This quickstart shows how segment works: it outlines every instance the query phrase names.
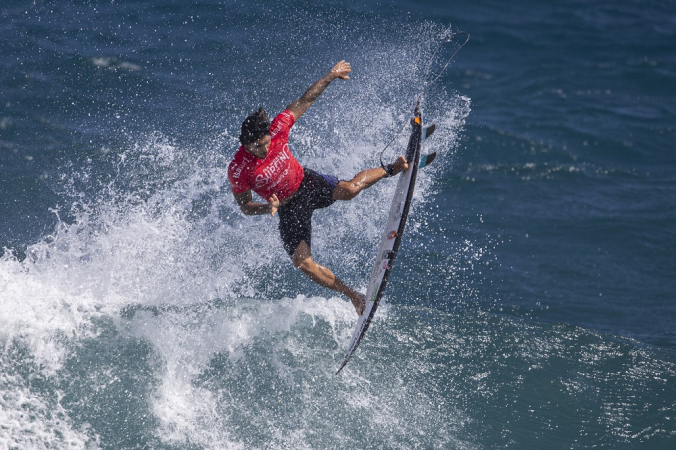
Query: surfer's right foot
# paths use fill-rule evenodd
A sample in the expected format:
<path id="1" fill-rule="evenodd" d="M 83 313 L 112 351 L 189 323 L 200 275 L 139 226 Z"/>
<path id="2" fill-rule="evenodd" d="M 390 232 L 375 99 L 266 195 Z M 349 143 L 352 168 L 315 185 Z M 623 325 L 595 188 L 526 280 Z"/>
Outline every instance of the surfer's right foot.
<path id="1" fill-rule="evenodd" d="M 408 169 L 408 164 L 403 156 L 399 156 L 395 162 L 383 167 L 386 172 L 388 177 L 393 176 L 407 169 Z"/>
<path id="2" fill-rule="evenodd" d="M 363 313 L 365 308 L 365 300 L 366 298 L 364 294 L 357 294 L 357 298 L 351 298 L 351 301 L 356 310 L 357 313 L 360 317 Z"/>

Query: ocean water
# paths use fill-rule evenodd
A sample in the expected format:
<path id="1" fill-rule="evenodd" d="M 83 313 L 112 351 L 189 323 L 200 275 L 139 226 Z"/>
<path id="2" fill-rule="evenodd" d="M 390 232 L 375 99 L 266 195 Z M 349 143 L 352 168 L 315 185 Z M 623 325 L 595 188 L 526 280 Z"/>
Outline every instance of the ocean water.
<path id="1" fill-rule="evenodd" d="M 362 1 L 31 1 L 5 0 L 0 13 L 0 449 L 585 449 L 673 449 L 676 439 L 676 2 L 647 0 L 538 2 Z M 422 172 L 406 234 L 382 305 L 359 351 L 341 374 L 335 375 L 357 318 L 349 301 L 311 283 L 290 264 L 277 235 L 276 217 L 244 217 L 234 205 L 226 174 L 243 116 L 260 105 L 277 113 L 341 59 L 352 62 L 351 80 L 334 82 L 292 130 L 291 146 L 300 163 L 345 178 L 366 167 L 378 165 L 380 151 L 393 139 L 385 158 L 404 150 L 408 121 L 430 57 L 448 30 L 469 32 L 472 38 L 424 95 L 424 116 L 439 126 L 426 149 L 439 152 L 439 160 Z M 314 256 L 348 283 L 364 291 L 394 183 L 387 179 L 353 200 L 315 214 Z M 460 38 L 443 48 L 431 70 L 438 71 L 460 44 Z"/>

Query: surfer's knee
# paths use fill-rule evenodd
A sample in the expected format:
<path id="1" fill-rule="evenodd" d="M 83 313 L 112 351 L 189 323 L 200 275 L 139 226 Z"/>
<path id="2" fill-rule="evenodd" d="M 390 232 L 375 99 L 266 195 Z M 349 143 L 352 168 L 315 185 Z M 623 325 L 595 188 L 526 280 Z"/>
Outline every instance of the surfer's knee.
<path id="1" fill-rule="evenodd" d="M 295 250 L 291 257 L 294 267 L 301 269 L 304 272 L 311 267 L 314 262 L 312 259 L 312 257 L 309 245 L 303 240 L 299 244 Z"/>
<path id="2" fill-rule="evenodd" d="M 362 189 L 360 187 L 357 183 L 345 183 L 349 186 L 345 189 L 345 194 L 346 200 L 350 200 L 356 197 L 360 193 Z"/>
<path id="3" fill-rule="evenodd" d="M 295 267 L 302 270 L 303 271 L 308 268 L 312 265 L 313 261 L 311 256 L 302 257 L 298 257 L 294 254 L 292 258 L 292 262 L 294 266 Z"/>
<path id="4" fill-rule="evenodd" d="M 300 270 L 301 272 L 312 280 L 323 286 L 331 288 L 333 280 L 327 277 L 332 277 L 332 273 L 327 269 L 315 262 L 311 256 L 300 260 L 294 261 L 294 266 Z"/>
<path id="5" fill-rule="evenodd" d="M 343 200 L 347 201 L 351 200 L 357 196 L 362 190 L 358 184 L 352 181 L 341 181 L 336 188 L 333 195 L 334 199 L 339 200 Z"/>
<path id="6" fill-rule="evenodd" d="M 297 263 L 299 264 L 294 263 L 295 267 L 308 276 L 315 275 L 317 271 L 317 265 L 311 258 L 307 258 Z"/>

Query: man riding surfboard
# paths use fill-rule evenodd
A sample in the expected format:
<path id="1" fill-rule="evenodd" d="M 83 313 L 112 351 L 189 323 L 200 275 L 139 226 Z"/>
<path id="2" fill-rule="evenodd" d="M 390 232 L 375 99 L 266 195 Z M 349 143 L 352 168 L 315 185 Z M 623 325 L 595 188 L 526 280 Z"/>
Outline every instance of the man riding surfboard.
<path id="1" fill-rule="evenodd" d="M 228 176 L 236 202 L 245 215 L 279 214 L 279 229 L 282 242 L 294 265 L 316 283 L 343 294 L 350 299 L 360 316 L 365 306 L 364 295 L 350 288 L 334 275 L 332 271 L 314 261 L 311 251 L 311 221 L 314 210 L 327 207 L 337 200 L 349 201 L 362 191 L 384 178 L 394 175 L 409 168 L 405 158 L 401 155 L 392 165 L 362 170 L 350 180 L 343 180 L 302 167 L 291 153 L 288 142 L 290 129 L 324 91 L 332 81 L 339 79 L 348 80 L 351 67 L 349 63 L 341 61 L 315 83 L 298 99 L 292 103 L 270 123 L 267 113 L 261 108 L 249 115 L 242 124 L 239 140 L 241 144 L 228 168 Z M 266 203 L 254 202 L 251 191 L 265 199 Z"/>

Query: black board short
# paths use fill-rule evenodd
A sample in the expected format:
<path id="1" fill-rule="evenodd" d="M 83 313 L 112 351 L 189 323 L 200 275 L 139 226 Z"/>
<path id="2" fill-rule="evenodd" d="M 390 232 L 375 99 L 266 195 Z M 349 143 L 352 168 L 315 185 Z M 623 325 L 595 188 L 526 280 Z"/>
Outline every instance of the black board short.
<path id="1" fill-rule="evenodd" d="M 336 201 L 331 197 L 339 181 L 336 177 L 322 174 L 310 169 L 304 168 L 304 177 L 299 188 L 293 196 L 290 201 L 281 206 L 278 211 L 280 221 L 279 226 L 280 235 L 286 251 L 291 257 L 302 240 L 306 241 L 311 248 L 312 216 L 314 210 L 327 207 Z"/>

